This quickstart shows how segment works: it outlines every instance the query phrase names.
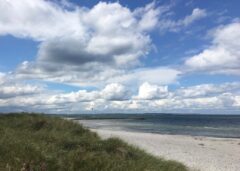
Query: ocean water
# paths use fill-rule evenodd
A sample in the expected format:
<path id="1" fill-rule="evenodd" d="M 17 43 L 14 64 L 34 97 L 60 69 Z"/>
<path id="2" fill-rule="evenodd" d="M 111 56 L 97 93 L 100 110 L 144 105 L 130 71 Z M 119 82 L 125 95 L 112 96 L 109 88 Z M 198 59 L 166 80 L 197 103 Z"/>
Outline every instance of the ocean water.
<path id="1" fill-rule="evenodd" d="M 119 130 L 139 132 L 146 132 L 164 134 L 182 135 L 201 136 L 217 137 L 234 138 L 240 138 L 240 115 L 197 115 L 163 114 L 137 114 L 133 115 L 121 114 L 99 114 L 97 115 L 74 115 L 73 117 L 81 122 L 85 127 L 99 129 L 97 128 L 108 130 Z"/>

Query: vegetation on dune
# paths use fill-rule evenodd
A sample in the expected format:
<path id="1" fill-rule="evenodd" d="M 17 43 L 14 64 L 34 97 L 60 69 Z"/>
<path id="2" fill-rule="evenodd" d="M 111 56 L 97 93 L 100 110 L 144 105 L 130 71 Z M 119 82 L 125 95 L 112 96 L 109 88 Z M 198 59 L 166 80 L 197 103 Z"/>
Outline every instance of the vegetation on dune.
<path id="1" fill-rule="evenodd" d="M 0 115 L 0 170 L 15 171 L 26 171 L 30 170 L 39 171 L 105 171 L 148 171 L 157 170 L 170 171 L 174 170 L 178 171 L 182 171 L 186 170 L 185 166 L 179 163 L 172 161 L 168 161 L 154 157 L 134 147 L 128 145 L 120 140 L 115 138 L 111 138 L 107 140 L 101 140 L 96 133 L 91 132 L 80 125 L 71 121 L 68 121 L 61 118 L 32 114 L 12 114 L 8 115 Z"/>

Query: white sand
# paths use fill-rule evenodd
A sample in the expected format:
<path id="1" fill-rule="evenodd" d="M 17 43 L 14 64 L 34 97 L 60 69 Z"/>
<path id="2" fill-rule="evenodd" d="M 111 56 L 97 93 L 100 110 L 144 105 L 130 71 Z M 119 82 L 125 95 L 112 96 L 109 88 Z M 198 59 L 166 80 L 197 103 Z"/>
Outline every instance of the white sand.
<path id="1" fill-rule="evenodd" d="M 177 135 L 166 135 L 147 133 L 140 133 L 120 131 L 114 131 L 95 129 L 91 129 L 98 133 L 102 138 L 117 137 L 121 139 L 130 144 L 135 145 L 154 155 L 159 156 L 164 158 L 178 161 L 183 163 L 190 168 L 194 170 L 207 171 L 240 171 L 240 139 L 218 138 L 200 137 L 196 137 Z"/>

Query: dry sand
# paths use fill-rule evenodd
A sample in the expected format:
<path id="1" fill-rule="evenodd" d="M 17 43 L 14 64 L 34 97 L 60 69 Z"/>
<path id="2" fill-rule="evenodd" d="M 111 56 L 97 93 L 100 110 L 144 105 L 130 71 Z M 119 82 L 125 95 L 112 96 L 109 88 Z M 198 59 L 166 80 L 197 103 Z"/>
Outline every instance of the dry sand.
<path id="1" fill-rule="evenodd" d="M 207 171 L 240 171 L 240 139 L 219 138 L 201 137 L 197 137 L 177 135 L 166 135 L 147 133 L 142 133 L 119 131 L 115 131 L 96 129 L 91 129 L 98 133 L 102 138 L 117 137 L 121 139 L 130 144 L 135 145 L 156 156 L 162 157 L 166 159 L 175 160 L 183 163 L 190 168 L 194 170 Z"/>

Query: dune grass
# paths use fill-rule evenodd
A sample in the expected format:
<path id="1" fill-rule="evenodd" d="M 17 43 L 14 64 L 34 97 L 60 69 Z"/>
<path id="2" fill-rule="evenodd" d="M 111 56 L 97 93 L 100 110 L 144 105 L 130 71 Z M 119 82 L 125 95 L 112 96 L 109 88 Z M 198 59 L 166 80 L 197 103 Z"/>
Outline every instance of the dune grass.
<path id="1" fill-rule="evenodd" d="M 168 161 L 158 158 L 156 158 L 134 147 L 128 145 L 120 140 L 115 138 L 111 138 L 107 140 L 102 140 L 94 133 L 84 128 L 79 124 L 60 118 L 34 114 L 12 114 L 8 115 L 0 115 L 0 170 L 15 171 L 26 171 L 31 170 L 38 171 L 121 171 L 183 171 L 187 170 L 185 166 L 179 163 L 172 161 Z"/>

